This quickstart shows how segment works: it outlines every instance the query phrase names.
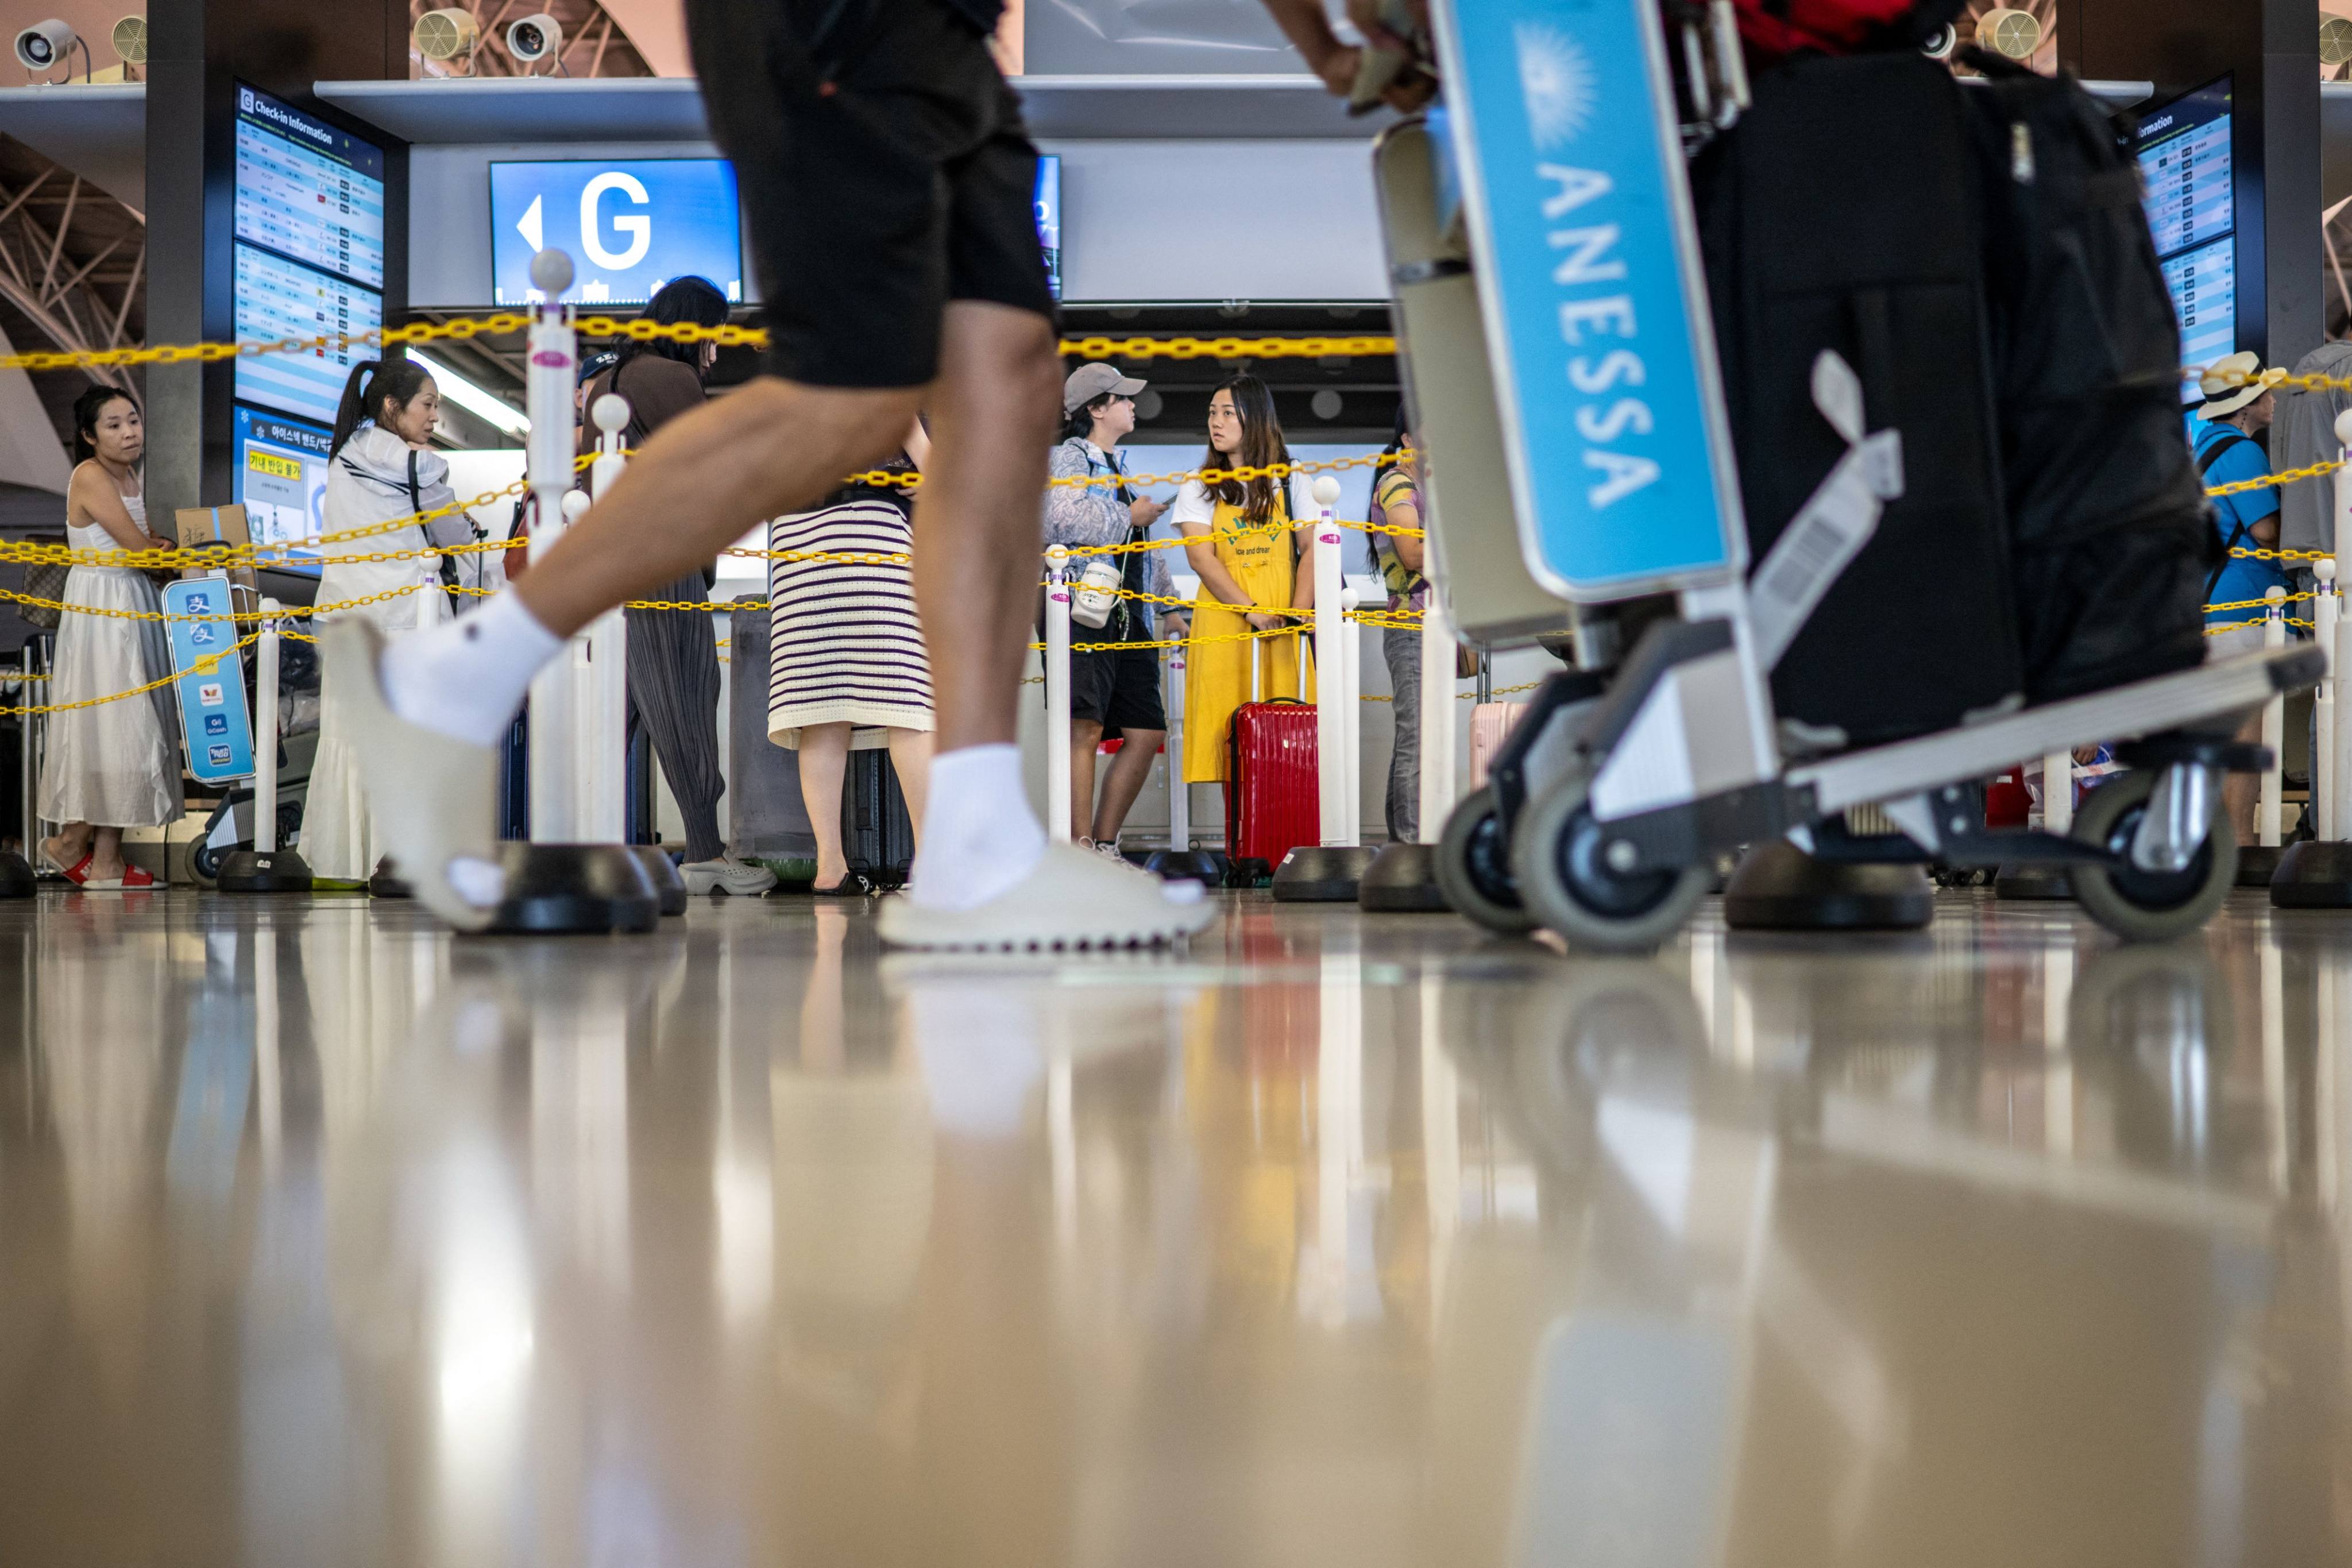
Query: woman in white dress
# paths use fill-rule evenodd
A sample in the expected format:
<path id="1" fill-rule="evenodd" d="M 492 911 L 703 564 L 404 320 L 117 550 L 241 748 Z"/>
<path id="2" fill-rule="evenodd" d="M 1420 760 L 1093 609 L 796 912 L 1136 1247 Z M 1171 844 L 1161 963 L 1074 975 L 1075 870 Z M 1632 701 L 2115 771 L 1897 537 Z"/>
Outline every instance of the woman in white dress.
<path id="1" fill-rule="evenodd" d="M 440 398 L 432 377 L 412 361 L 365 361 L 354 367 L 344 390 L 335 426 L 323 506 L 323 531 L 329 534 L 385 522 L 454 501 L 446 459 L 426 447 L 436 423 Z M 389 636 L 446 620 L 451 616 L 432 545 L 457 542 L 471 532 L 465 514 L 454 513 L 429 525 L 413 524 L 341 546 L 326 545 L 326 554 L 418 552 L 392 560 L 330 563 L 323 569 L 317 603 L 327 605 L 382 594 L 393 596 L 317 618 L 321 622 L 345 616 L 363 616 Z M 357 756 L 347 736 L 333 685 L 322 683 L 320 737 L 303 816 L 300 850 L 318 881 L 359 886 L 371 878 L 381 854 L 371 827 Z"/>
<path id="2" fill-rule="evenodd" d="M 180 817 L 184 805 L 176 720 L 167 688 L 152 694 L 56 712 L 49 718 L 38 809 L 42 819 L 62 825 L 41 847 L 46 862 L 89 890 L 153 886 L 152 874 L 126 865 L 121 847 L 123 828 L 163 826 Z M 170 673 L 168 646 L 161 621 L 89 612 L 117 611 L 152 616 L 160 609 L 156 588 L 142 571 L 123 566 L 76 564 L 67 578 L 49 701 L 65 704 L 123 693 Z M 68 487 L 68 542 L 77 551 L 152 551 L 171 547 L 147 531 L 142 491 L 143 424 L 137 402 L 121 390 L 99 385 L 82 395 L 74 409 L 77 465 Z"/>

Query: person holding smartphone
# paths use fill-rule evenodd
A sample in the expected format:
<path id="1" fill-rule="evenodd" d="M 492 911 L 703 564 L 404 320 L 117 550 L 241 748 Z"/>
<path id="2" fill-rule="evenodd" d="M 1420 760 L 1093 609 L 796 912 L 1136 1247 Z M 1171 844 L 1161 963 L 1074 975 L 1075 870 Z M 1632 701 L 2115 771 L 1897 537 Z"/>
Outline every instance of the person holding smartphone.
<path id="1" fill-rule="evenodd" d="M 1168 504 L 1138 495 L 1127 483 L 1077 483 L 1120 479 L 1129 471 L 1118 446 L 1136 426 L 1135 396 L 1148 384 L 1107 363 L 1092 363 L 1073 371 L 1064 384 L 1065 437 L 1051 454 L 1045 511 L 1045 542 L 1069 549 L 1074 596 L 1073 644 L 1151 641 L 1156 624 L 1164 637 L 1181 637 L 1185 622 L 1177 605 L 1154 603 L 1175 596 L 1165 551 L 1130 549 L 1119 554 L 1088 553 L 1105 545 L 1140 545 Z M 1131 647 L 1071 653 L 1072 833 L 1075 840 L 1116 858 L 1118 837 L 1166 735 L 1158 648 Z M 1122 743 L 1096 798 L 1097 756 L 1107 738 Z M 1100 603 L 1114 578 L 1120 596 Z M 1103 610 L 1099 622 L 1086 611 Z"/>

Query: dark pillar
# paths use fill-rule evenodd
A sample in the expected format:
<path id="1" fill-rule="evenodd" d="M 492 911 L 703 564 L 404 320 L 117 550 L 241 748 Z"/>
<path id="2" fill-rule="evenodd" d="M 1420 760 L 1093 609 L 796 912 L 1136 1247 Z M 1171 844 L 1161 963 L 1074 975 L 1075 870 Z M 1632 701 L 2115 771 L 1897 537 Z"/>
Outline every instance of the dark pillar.
<path id="1" fill-rule="evenodd" d="M 2239 348 L 2257 351 L 2266 364 L 2288 366 L 2324 340 L 2323 268 L 2317 0 L 2068 0 L 2060 16 L 2058 47 L 2063 65 L 2086 79 L 2151 80 L 2160 100 L 2230 73 L 2235 76 L 2232 146 L 2238 219 Z"/>
<path id="2" fill-rule="evenodd" d="M 240 80 L 384 146 L 386 156 L 385 324 L 400 322 L 405 309 L 407 235 L 406 147 L 317 101 L 310 89 L 320 79 L 405 79 L 408 73 L 406 6 L 393 0 L 175 0 L 152 8 L 147 95 L 147 331 L 150 343 L 186 343 L 231 338 L 236 84 Z M 174 508 L 232 500 L 231 403 L 234 365 L 150 365 L 145 372 L 148 432 L 147 481 L 151 528 L 167 529 Z"/>

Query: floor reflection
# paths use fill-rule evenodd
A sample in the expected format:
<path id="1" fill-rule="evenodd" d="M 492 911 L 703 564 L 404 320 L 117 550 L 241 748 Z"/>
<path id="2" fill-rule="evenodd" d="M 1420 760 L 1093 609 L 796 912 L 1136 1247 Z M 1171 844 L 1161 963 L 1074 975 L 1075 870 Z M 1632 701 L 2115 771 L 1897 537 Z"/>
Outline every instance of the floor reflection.
<path id="1" fill-rule="evenodd" d="M 2344 1365 L 2350 925 L 2236 903 L 2200 941 L 2125 951 L 2066 912 L 1955 898 L 1927 934 L 1827 942 L 1696 930 L 1651 961 L 1578 961 L 1454 924 L 1245 902 L 1186 954 L 990 962 L 884 956 L 865 914 L 777 900 L 701 907 L 647 940 L 453 944 L 400 906 L 155 897 L 0 906 L 0 1558 L 30 1563 L 337 1563 L 1863 1564 L 2318 1563 L 2350 1558 Z"/>

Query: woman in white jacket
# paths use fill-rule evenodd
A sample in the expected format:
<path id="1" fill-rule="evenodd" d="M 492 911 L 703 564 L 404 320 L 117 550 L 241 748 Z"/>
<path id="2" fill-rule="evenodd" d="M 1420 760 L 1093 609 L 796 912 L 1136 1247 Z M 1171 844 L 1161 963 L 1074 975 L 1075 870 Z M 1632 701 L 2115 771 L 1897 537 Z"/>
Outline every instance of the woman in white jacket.
<path id="1" fill-rule="evenodd" d="M 323 510 L 324 531 L 331 535 L 447 506 L 454 499 L 446 459 L 426 447 L 438 417 L 439 395 L 432 377 L 413 362 L 398 359 L 358 363 L 346 383 L 335 426 Z M 415 523 L 344 544 L 325 546 L 327 555 L 416 552 L 390 560 L 329 563 L 323 570 L 317 602 L 326 605 L 387 595 L 383 599 L 318 617 L 320 624 L 342 616 L 363 616 L 390 635 L 448 620 L 451 612 L 432 546 L 469 537 L 470 521 L 460 511 L 424 525 Z M 362 884 L 374 871 L 379 854 L 371 827 L 356 755 L 346 735 L 332 684 L 322 686 L 320 738 L 304 813 L 299 847 L 319 881 Z"/>

